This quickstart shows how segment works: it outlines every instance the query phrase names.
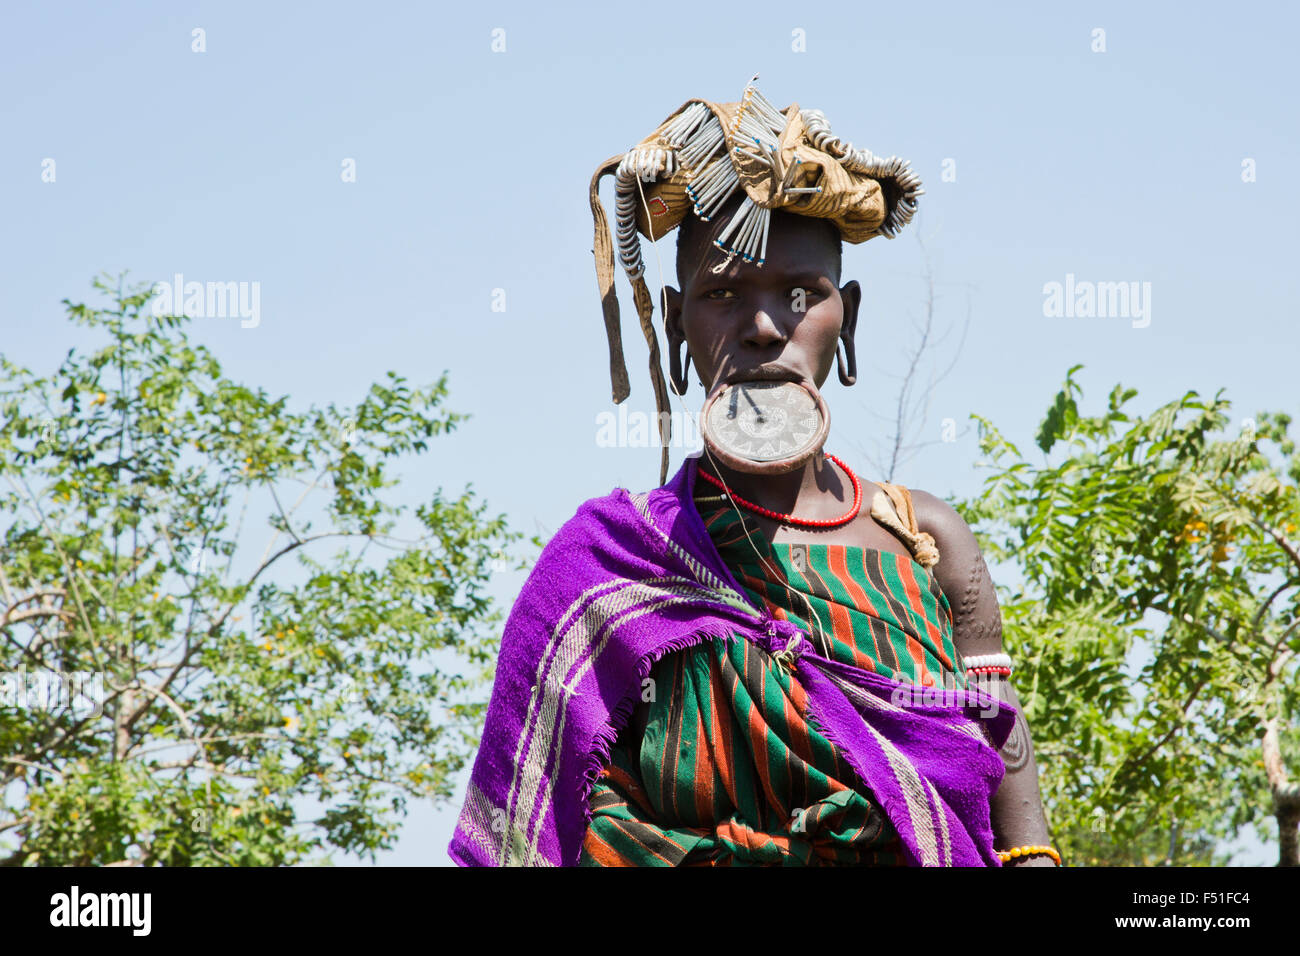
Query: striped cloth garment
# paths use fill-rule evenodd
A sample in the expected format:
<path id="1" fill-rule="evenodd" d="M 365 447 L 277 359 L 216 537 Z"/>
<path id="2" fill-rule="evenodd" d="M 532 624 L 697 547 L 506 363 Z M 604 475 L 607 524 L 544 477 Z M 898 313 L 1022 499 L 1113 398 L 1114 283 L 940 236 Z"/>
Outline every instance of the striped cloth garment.
<path id="1" fill-rule="evenodd" d="M 719 639 L 665 656 L 651 672 L 655 692 L 643 733 L 629 725 L 592 791 L 590 820 L 580 861 L 583 866 L 904 865 L 907 861 L 895 829 L 840 751 L 809 722 L 806 691 L 798 680 L 752 643 Z M 840 545 L 768 543 L 751 516 L 742 514 L 706 488 L 694 499 L 711 539 L 750 599 L 804 630 L 825 635 L 833 660 L 922 686 L 966 687 L 964 672 L 952 640 L 952 621 L 947 599 L 929 572 L 912 558 L 889 551 Z"/>
<path id="2" fill-rule="evenodd" d="M 788 611 L 783 616 L 748 594 L 721 557 L 693 502 L 699 453 L 688 457 L 671 482 L 643 494 L 620 489 L 585 502 L 544 548 L 506 622 L 483 732 L 448 853 L 457 865 L 573 866 L 581 862 L 597 782 L 611 762 L 655 663 L 692 648 L 709 654 L 719 638 L 780 660 L 806 695 L 798 709 L 848 768 L 821 759 L 813 749 L 809 763 L 847 788 L 856 779 L 895 832 L 908 866 L 998 866 L 988 807 L 1006 769 L 998 752 L 1010 732 L 1017 710 L 975 689 L 957 699 L 932 693 L 900 697 L 910 665 L 939 676 L 954 654 L 905 612 L 895 615 L 906 631 L 909 618 L 922 652 L 890 636 L 897 672 L 882 648 L 876 671 L 827 653 Z M 863 809 L 837 805 L 851 796 L 835 790 L 804 821 L 864 842 L 858 831 L 875 829 Z M 741 821 L 754 828 L 772 822 L 740 805 Z M 739 674 L 752 666 L 730 646 L 727 654 Z"/>

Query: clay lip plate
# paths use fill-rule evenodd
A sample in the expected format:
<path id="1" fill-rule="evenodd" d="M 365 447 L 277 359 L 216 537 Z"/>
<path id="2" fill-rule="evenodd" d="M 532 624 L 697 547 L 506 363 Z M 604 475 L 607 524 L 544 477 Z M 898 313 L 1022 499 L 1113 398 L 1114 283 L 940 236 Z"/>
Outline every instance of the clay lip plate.
<path id="1" fill-rule="evenodd" d="M 706 446 L 722 463 L 738 471 L 761 474 L 781 474 L 798 468 L 824 446 L 829 430 L 829 412 L 817 389 L 809 383 L 763 379 L 730 383 L 722 387 L 707 400 L 700 416 L 700 431 Z"/>

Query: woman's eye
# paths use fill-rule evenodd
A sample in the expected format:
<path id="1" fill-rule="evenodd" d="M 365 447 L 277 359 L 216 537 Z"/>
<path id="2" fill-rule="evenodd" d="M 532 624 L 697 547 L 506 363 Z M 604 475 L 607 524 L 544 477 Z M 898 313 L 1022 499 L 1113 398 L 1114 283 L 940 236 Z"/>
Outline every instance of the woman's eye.
<path id="1" fill-rule="evenodd" d="M 734 292 L 729 289 L 714 289 L 707 292 L 703 295 L 707 299 L 711 299 L 718 300 L 730 297 L 734 297 Z"/>

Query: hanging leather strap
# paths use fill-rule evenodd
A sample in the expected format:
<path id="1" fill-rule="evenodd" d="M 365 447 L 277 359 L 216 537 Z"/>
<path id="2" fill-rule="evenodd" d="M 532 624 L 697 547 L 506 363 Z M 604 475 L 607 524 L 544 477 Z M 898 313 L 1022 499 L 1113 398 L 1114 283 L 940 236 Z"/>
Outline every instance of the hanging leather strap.
<path id="1" fill-rule="evenodd" d="M 600 180 L 605 176 L 616 173 L 623 159 L 621 155 L 609 158 L 594 173 L 588 190 L 594 225 L 593 252 L 609 349 L 610 369 L 613 402 L 618 405 L 629 396 L 630 388 L 622 342 L 619 308 L 614 282 L 615 267 L 613 242 L 604 208 L 599 195 Z M 649 351 L 649 367 L 656 404 L 658 428 L 661 445 L 660 486 L 667 481 L 671 435 L 671 419 L 667 385 L 663 374 L 656 332 L 652 323 L 653 299 L 642 275 L 631 280 L 638 317 Z"/>
<path id="2" fill-rule="evenodd" d="M 622 154 L 609 159 L 596 170 L 591 180 L 589 197 L 594 223 L 593 253 L 609 348 L 610 372 L 614 404 L 620 403 L 629 396 L 630 388 L 623 350 L 620 323 L 619 306 L 614 286 L 615 263 L 613 242 L 605 211 L 599 196 L 599 188 L 602 177 L 615 173 L 623 158 Z"/>

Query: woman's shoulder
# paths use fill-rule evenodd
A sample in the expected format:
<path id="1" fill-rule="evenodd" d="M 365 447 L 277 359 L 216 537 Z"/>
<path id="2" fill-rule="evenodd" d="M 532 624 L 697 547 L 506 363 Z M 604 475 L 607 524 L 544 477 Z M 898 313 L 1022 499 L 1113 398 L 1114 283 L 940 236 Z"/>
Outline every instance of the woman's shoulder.
<path id="1" fill-rule="evenodd" d="M 974 535 L 968 524 L 958 511 L 947 501 L 929 492 L 920 489 L 908 488 L 919 530 L 932 534 L 938 544 L 941 538 L 959 540 L 968 536 L 973 540 Z"/>
<path id="2" fill-rule="evenodd" d="M 908 489 L 912 503 L 918 528 L 933 537 L 940 559 L 934 570 L 935 576 L 947 592 L 949 583 L 956 585 L 982 568 L 982 560 L 977 540 L 970 526 L 957 510 L 947 500 L 920 489 Z"/>
<path id="3" fill-rule="evenodd" d="M 570 517 L 562 523 L 559 530 L 581 530 L 592 525 L 627 519 L 628 515 L 637 509 L 637 499 L 645 499 L 647 494 L 636 495 L 629 492 L 627 488 L 617 487 L 606 494 L 590 497 L 581 502 Z"/>
<path id="4" fill-rule="evenodd" d="M 968 524 L 950 503 L 923 491 L 912 491 L 918 523 L 934 537 L 941 560 L 933 570 L 935 578 L 949 600 L 954 620 L 954 638 L 958 651 L 964 656 L 1002 652 L 1002 623 L 995 585 L 974 533 Z"/>
<path id="5" fill-rule="evenodd" d="M 656 539 L 650 526 L 659 527 L 663 522 L 658 513 L 667 507 L 662 499 L 662 489 L 636 493 L 622 487 L 616 487 L 608 493 L 588 498 L 580 503 L 570 517 L 561 523 L 547 543 L 544 551 L 591 551 L 646 552 L 648 542 L 653 543 Z M 658 547 L 649 549 L 657 553 Z"/>

